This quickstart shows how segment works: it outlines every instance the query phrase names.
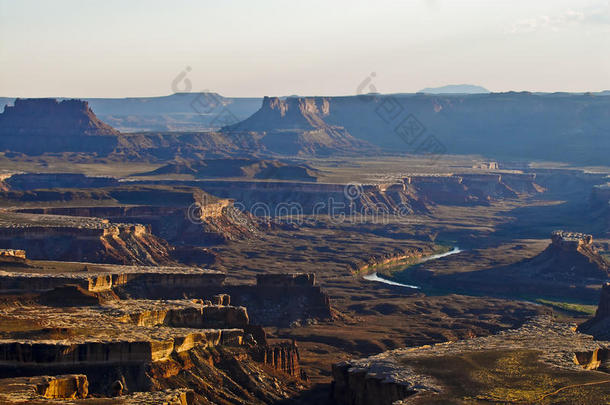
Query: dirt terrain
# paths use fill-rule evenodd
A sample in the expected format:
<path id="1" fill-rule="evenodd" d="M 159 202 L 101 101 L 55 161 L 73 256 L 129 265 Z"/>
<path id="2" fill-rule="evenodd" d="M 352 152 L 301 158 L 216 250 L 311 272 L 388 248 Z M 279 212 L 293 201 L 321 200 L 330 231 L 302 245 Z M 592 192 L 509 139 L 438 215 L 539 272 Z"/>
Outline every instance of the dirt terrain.
<path id="1" fill-rule="evenodd" d="M 491 170 L 474 165 L 472 160 L 457 158 L 425 173 L 420 161 L 355 161 L 342 163 L 317 159 L 308 163 L 321 177 L 306 187 L 298 182 L 243 178 L 207 181 L 174 177 L 174 173 L 129 177 L 130 183 L 84 177 L 62 178 L 55 175 L 10 175 L 3 179 L 1 232 L 21 235 L 19 240 L 8 236 L 1 247 L 1 339 L 7 356 L 16 350 L 14 345 L 69 342 L 73 347 L 114 344 L 120 354 L 122 344 L 150 347 L 127 365 L 98 357 L 103 374 L 93 370 L 85 356 L 77 366 L 66 367 L 59 356 L 48 364 L 49 349 L 31 353 L 33 363 L 3 369 L 2 377 L 13 389 L 7 395 L 35 398 L 45 404 L 46 386 L 62 385 L 63 395 L 73 396 L 83 403 L 149 402 L 162 392 L 177 403 L 332 403 L 330 395 L 338 381 L 332 365 L 406 347 L 470 341 L 525 327 L 541 317 L 558 332 L 592 317 L 606 273 L 604 262 L 609 243 L 597 217 L 601 211 L 589 210 L 595 184 L 604 184 L 606 173 L 592 175 L 572 169 Z M 523 390 L 523 402 L 559 389 L 562 402 L 580 394 L 602 399 L 607 394 L 603 372 L 560 371 L 541 360 L 538 348 L 522 346 L 477 354 L 462 350 L 439 359 L 424 357 L 409 365 L 419 374 L 440 381 L 436 394 L 415 395 L 413 400 L 442 402 L 452 398 L 486 400 L 503 398 L 498 381 L 507 380 L 494 366 L 508 362 L 521 372 L 551 382 L 529 393 L 528 381 L 513 379 L 514 388 Z M 305 212 L 301 215 L 255 216 L 233 207 L 265 201 L 312 203 L 328 201 L 355 201 L 349 193 L 356 186 L 359 206 L 405 204 L 414 209 L 373 215 L 374 211 L 341 212 L 344 216 Z M 551 238 L 552 232 L 561 229 L 594 235 L 572 250 Z M 473 363 L 482 371 L 462 382 L 463 390 L 447 383 L 454 373 Z M 557 338 L 557 348 L 574 354 L 588 335 L 564 334 L 565 345 Z M 421 288 L 407 288 L 362 278 L 375 272 L 385 279 Z M 265 275 L 315 272 L 315 278 L 302 276 L 265 280 Z M 104 234 L 104 230 L 138 223 L 138 231 Z M 114 175 L 143 173 L 141 166 L 118 167 Z M 222 278 L 222 284 L 206 283 L 204 266 Z M 435 260 L 420 262 L 431 254 L 448 252 L 456 246 L 461 251 Z M 110 175 L 90 164 L 87 175 Z M 111 390 L 117 380 L 123 388 L 121 397 Z M 88 394 L 83 394 L 81 374 L 87 377 Z M 51 379 L 61 374 L 69 376 L 55 384 Z M 577 391 L 562 388 L 577 384 Z"/>

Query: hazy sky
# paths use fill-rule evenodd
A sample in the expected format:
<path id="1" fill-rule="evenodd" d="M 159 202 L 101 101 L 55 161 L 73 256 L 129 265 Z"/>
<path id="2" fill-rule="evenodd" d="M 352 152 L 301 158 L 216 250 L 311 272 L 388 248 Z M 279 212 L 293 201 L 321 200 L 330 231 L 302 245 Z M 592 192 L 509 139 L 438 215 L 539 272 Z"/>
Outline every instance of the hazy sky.
<path id="1" fill-rule="evenodd" d="M 367 2 L 350 0 L 264 1 L 216 0 L 170 1 L 0 0 L 0 96 L 42 97 L 46 96 L 94 97 L 153 96 L 171 94 L 173 79 L 188 66 L 191 70 L 187 75 L 194 91 L 209 89 L 227 96 L 300 95 L 329 95 L 354 94 L 359 84 L 372 72 L 376 73 L 374 84 L 380 93 L 415 92 L 425 87 L 466 83 L 481 85 L 493 91 L 520 90 L 543 91 L 596 91 L 610 88 L 610 0 L 491 0 L 469 1 L 429 0 L 399 1 L 374 0 Z"/>

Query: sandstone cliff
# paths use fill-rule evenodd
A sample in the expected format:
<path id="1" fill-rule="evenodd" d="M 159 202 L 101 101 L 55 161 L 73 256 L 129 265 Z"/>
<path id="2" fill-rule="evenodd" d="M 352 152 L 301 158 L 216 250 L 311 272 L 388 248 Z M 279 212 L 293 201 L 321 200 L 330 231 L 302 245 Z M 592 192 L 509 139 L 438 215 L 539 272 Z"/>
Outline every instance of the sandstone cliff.
<path id="1" fill-rule="evenodd" d="M 174 263 L 167 242 L 151 234 L 147 227 L 137 224 L 98 223 L 92 226 L 86 227 L 79 225 L 37 225 L 17 224 L 0 228 L 0 246 L 7 249 L 22 249 L 27 251 L 30 259 L 39 260 L 84 261 L 104 263 L 151 265 Z"/>
<path id="2" fill-rule="evenodd" d="M 214 258 L 210 255 L 205 255 L 201 252 L 186 251 L 183 245 L 207 246 L 225 242 L 229 240 L 249 238 L 258 232 L 260 226 L 257 220 L 250 215 L 235 208 L 233 201 L 212 196 L 199 188 L 182 186 L 139 185 L 84 189 L 35 190 L 19 192 L 0 192 L 0 203 L 9 206 L 27 204 L 32 207 L 41 206 L 46 208 L 20 208 L 19 212 L 31 214 L 49 214 L 65 216 L 93 217 L 108 220 L 112 223 L 122 223 L 126 221 L 133 223 L 145 224 L 153 235 L 181 247 L 175 257 L 191 260 L 186 255 L 200 258 L 199 262 L 210 263 Z M 66 207 L 45 207 L 61 201 Z"/>
<path id="3" fill-rule="evenodd" d="M 407 215 L 413 213 L 428 213 L 430 206 L 437 204 L 444 205 L 487 205 L 494 201 L 541 193 L 545 190 L 537 184 L 535 175 L 526 173 L 481 175 L 448 173 L 440 175 L 415 175 L 406 177 L 395 182 L 376 184 L 362 184 L 350 185 L 333 183 L 233 181 L 223 180 L 203 180 L 166 182 L 162 181 L 158 183 L 183 184 L 201 188 L 216 196 L 233 199 L 258 216 L 290 216 L 297 217 L 302 214 L 308 215 L 314 213 L 332 216 L 341 215 L 366 215 L 370 217 L 394 214 Z"/>

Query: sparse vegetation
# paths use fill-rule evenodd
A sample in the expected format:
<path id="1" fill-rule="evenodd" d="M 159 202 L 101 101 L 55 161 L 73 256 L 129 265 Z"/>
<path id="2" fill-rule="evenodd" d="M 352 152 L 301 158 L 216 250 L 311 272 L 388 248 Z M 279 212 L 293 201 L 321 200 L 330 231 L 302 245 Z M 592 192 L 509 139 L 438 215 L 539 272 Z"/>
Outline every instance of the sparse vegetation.
<path id="1" fill-rule="evenodd" d="M 536 302 L 553 308 L 568 312 L 590 315 L 594 315 L 597 308 L 597 305 L 588 305 L 575 303 L 565 302 L 552 301 L 544 299 L 537 299 Z"/>

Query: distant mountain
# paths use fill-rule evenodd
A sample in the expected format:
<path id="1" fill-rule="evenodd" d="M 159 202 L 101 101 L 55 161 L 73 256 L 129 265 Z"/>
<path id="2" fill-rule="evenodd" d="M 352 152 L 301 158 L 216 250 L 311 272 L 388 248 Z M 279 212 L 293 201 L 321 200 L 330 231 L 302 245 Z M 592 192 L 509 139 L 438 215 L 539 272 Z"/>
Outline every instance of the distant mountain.
<path id="1" fill-rule="evenodd" d="M 275 97 L 265 97 L 259 110 L 251 116 L 243 121 L 236 124 L 223 127 L 221 132 L 233 135 L 243 133 L 257 134 L 261 137 L 260 142 L 269 151 L 280 154 L 297 155 L 329 155 L 337 153 L 354 153 L 361 150 L 374 148 L 371 144 L 353 137 L 344 127 L 337 125 L 331 125 L 324 121 L 324 117 L 329 114 L 330 106 L 329 98 L 313 98 L 293 97 L 282 99 Z"/>
<path id="2" fill-rule="evenodd" d="M 463 84 L 458 85 L 448 85 L 440 87 L 432 88 L 425 88 L 419 91 L 420 93 L 433 94 L 477 94 L 490 93 L 490 91 L 483 87 L 475 85 Z"/>
<path id="3" fill-rule="evenodd" d="M 101 121 L 93 112 L 86 101 L 76 100 L 68 100 L 58 101 L 54 99 L 16 99 L 13 106 L 5 106 L 4 110 L 0 117 L 0 150 L 7 150 L 33 154 L 38 154 L 48 152 L 98 152 L 102 154 L 110 153 L 118 144 L 119 131 Z"/>
<path id="4" fill-rule="evenodd" d="M 124 132 L 149 131 L 206 131 L 218 129 L 229 123 L 235 123 L 248 117 L 260 107 L 261 98 L 229 98 L 213 92 L 201 92 L 199 93 L 178 93 L 167 96 L 140 98 L 108 99 L 97 98 L 87 99 L 94 111 L 105 121 Z"/>
<path id="5" fill-rule="evenodd" d="M 433 149 L 449 154 L 479 154 L 493 159 L 520 160 L 542 160 L 597 165 L 608 165 L 608 151 L 610 147 L 610 97 L 591 94 L 534 94 L 527 92 L 452 95 L 411 94 L 335 97 L 325 97 L 328 102 L 328 111 L 323 120 L 330 125 L 342 126 L 354 138 L 366 141 L 385 152 L 421 154 Z"/>
<path id="6" fill-rule="evenodd" d="M 178 93 L 167 96 L 151 97 L 116 98 L 86 98 L 81 100 L 86 101 L 99 118 L 122 132 L 161 131 L 206 131 L 218 129 L 227 124 L 238 122 L 248 117 L 260 107 L 261 98 L 228 98 L 213 92 L 202 92 L 198 93 Z M 5 104 L 11 105 L 15 99 L 8 97 L 0 97 L 0 112 Z M 56 98 L 61 101 L 67 98 Z"/>
<path id="7" fill-rule="evenodd" d="M 586 165 L 607 165 L 610 146 L 610 97 L 597 93 L 552 93 L 508 92 L 506 93 L 437 95 L 425 94 L 366 95 L 337 97 L 267 97 L 250 116 L 240 122 L 234 117 L 219 131 L 155 131 L 119 134 L 99 120 L 87 104 L 38 99 L 39 107 L 21 101 L 0 116 L 0 150 L 36 154 L 47 152 L 89 152 L 124 160 L 171 161 L 178 158 L 196 160 L 233 157 L 278 159 L 292 156 L 373 155 L 377 153 L 446 154 L 476 154 L 499 160 L 539 160 L 576 163 Z M 139 116 L 165 120 L 165 116 L 152 114 Z M 138 109 L 147 103 L 137 102 Z"/>

